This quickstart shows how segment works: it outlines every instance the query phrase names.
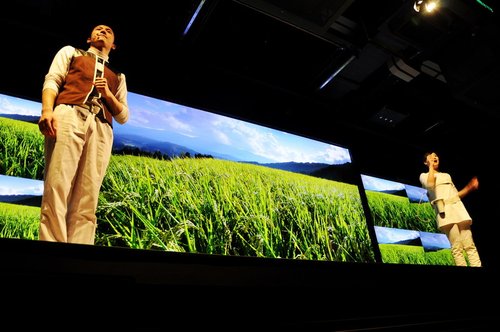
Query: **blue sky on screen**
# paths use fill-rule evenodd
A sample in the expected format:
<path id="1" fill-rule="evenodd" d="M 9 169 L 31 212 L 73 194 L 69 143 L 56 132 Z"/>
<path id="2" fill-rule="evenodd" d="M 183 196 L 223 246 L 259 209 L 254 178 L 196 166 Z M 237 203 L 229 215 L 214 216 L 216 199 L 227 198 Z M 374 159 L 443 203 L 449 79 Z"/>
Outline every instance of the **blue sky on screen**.
<path id="1" fill-rule="evenodd" d="M 394 243 L 405 240 L 415 239 L 420 236 L 419 231 L 408 230 L 402 229 L 375 226 L 375 231 L 378 244 L 389 244 Z"/>
<path id="2" fill-rule="evenodd" d="M 28 195 L 41 196 L 43 193 L 43 181 L 37 180 L 28 179 L 19 177 L 15 177 L 3 175 L 0 175 L 0 195 Z"/>
<path id="3" fill-rule="evenodd" d="M 406 190 L 408 198 L 412 201 L 419 202 L 428 202 L 429 200 L 427 196 L 427 190 L 423 188 L 410 185 L 405 185 Z"/>
<path id="4" fill-rule="evenodd" d="M 448 239 L 445 234 L 441 233 L 420 232 L 420 235 L 422 243 L 424 247 L 433 247 L 446 249 L 451 248 L 451 246 Z"/>
<path id="5" fill-rule="evenodd" d="M 247 122 L 221 115 L 133 93 L 129 93 L 130 118 L 126 125 L 115 129 L 118 133 L 125 130 L 129 133 L 137 133 L 152 139 L 163 141 L 169 141 L 202 151 L 212 150 L 218 153 L 236 156 L 250 154 L 256 157 L 258 162 L 318 162 L 330 164 L 342 164 L 351 161 L 348 149 Z"/>
<path id="6" fill-rule="evenodd" d="M 401 183 L 387 180 L 371 176 L 361 174 L 362 180 L 362 182 L 365 189 L 366 190 L 378 191 L 399 190 L 403 190 L 405 189 L 405 185 Z"/>
<path id="7" fill-rule="evenodd" d="M 41 103 L 27 100 L 25 99 L 0 94 L 0 114 L 5 114 L 12 115 L 16 114 L 23 115 L 35 116 L 39 116 L 41 112 Z"/>
<path id="8" fill-rule="evenodd" d="M 314 162 L 330 164 L 343 164 L 351 161 L 349 150 L 346 148 L 296 135 L 225 116 L 130 92 L 128 99 L 130 114 L 129 121 L 124 125 L 114 125 L 115 135 L 134 135 L 159 141 L 179 144 L 203 153 L 206 151 L 238 157 L 242 160 L 254 161 L 266 163 L 275 162 Z M 24 100 L 0 94 L 0 113 L 28 115 L 39 115 L 41 104 L 34 102 L 28 102 Z"/>
<path id="9" fill-rule="evenodd" d="M 415 186 L 401 183 L 371 176 L 361 174 L 363 186 L 364 186 L 365 190 L 378 191 L 384 191 L 405 190 L 408 198 L 413 202 L 428 202 L 428 198 L 426 194 L 426 190 L 420 187 Z"/>

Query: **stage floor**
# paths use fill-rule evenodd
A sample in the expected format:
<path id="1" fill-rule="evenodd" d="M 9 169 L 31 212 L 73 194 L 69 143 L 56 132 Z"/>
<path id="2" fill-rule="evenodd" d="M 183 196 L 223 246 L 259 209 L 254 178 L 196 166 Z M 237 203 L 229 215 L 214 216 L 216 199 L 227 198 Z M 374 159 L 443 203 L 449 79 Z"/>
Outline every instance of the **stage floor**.
<path id="1" fill-rule="evenodd" d="M 75 318 L 78 326 L 98 326 L 145 331 L 168 330 L 168 326 L 185 325 L 187 329 L 214 328 L 221 330 L 248 330 L 263 329 L 340 331 L 374 329 L 379 331 L 398 327 L 398 331 L 473 331 L 486 330 L 497 318 L 498 309 L 485 300 L 498 293 L 497 273 L 487 268 L 463 268 L 459 267 L 345 263 L 272 259 L 194 254 L 43 242 L 13 239 L 0 239 L 1 281 L 4 288 L 4 304 L 13 311 L 4 312 L 4 320 L 25 315 L 24 324 L 40 324 L 39 320 L 29 318 L 36 313 L 46 321 Z M 100 319 L 99 324 L 95 319 L 96 314 Z"/>

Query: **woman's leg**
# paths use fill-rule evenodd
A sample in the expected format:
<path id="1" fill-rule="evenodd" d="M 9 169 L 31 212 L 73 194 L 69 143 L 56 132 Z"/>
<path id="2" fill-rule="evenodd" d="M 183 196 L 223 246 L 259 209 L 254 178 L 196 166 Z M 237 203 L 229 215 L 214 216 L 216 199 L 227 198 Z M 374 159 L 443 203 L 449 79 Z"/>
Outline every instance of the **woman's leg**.
<path id="1" fill-rule="evenodd" d="M 467 262 L 464 255 L 463 250 L 464 252 L 460 230 L 458 224 L 453 224 L 442 227 L 442 231 L 446 234 L 451 245 L 451 252 L 457 266 L 467 266 Z"/>
<path id="2" fill-rule="evenodd" d="M 458 225 L 460 233 L 461 242 L 466 253 L 469 261 L 470 266 L 475 267 L 481 267 L 481 261 L 477 249 L 473 240 L 470 223 L 462 223 Z"/>

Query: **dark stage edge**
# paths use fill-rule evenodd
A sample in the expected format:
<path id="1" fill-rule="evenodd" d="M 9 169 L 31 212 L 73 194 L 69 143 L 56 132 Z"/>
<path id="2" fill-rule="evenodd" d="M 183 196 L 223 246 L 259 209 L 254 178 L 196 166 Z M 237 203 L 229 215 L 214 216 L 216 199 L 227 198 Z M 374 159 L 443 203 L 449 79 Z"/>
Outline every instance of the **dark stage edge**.
<path id="1" fill-rule="evenodd" d="M 28 325 L 68 330 L 105 328 L 109 330 L 156 331 L 214 329 L 228 331 L 257 330 L 294 331 L 488 331 L 498 323 L 498 309 L 494 302 L 499 293 L 497 273 L 489 268 L 470 268 L 435 266 L 325 262 L 193 254 L 69 244 L 13 239 L 0 239 L 0 275 L 3 288 L 3 324 L 14 323 L 20 328 Z"/>

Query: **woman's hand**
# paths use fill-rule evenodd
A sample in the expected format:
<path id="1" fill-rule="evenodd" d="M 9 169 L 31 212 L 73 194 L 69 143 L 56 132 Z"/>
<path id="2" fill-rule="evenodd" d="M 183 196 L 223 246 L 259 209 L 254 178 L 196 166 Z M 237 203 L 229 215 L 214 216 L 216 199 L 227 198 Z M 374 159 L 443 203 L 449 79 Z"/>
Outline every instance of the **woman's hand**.
<path id="1" fill-rule="evenodd" d="M 470 191 L 474 191 L 479 189 L 479 182 L 477 177 L 475 175 L 469 182 L 467 185 L 467 189 Z"/>

